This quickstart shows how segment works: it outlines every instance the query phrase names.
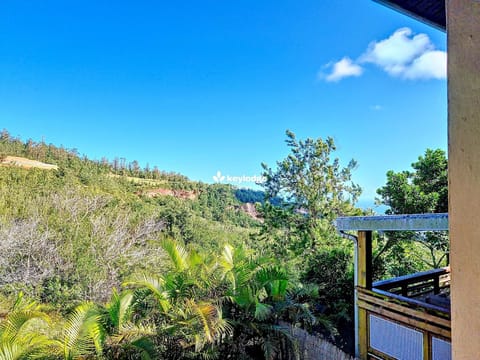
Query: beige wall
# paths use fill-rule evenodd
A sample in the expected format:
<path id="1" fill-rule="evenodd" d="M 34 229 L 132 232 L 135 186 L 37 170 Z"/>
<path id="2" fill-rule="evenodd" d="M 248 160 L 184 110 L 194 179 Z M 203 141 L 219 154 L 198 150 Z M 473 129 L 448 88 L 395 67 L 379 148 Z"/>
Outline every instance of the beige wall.
<path id="1" fill-rule="evenodd" d="M 448 58 L 449 139 L 449 185 L 450 203 L 449 214 L 451 245 L 452 292 L 452 336 L 453 358 L 457 360 L 467 360 L 480 359 L 480 0 L 447 0 Z"/>

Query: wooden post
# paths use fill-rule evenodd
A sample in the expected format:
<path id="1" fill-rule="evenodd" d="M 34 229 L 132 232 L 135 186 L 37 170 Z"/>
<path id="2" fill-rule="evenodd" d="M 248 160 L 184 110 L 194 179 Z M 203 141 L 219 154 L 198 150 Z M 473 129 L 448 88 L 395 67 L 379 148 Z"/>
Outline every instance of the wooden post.
<path id="1" fill-rule="evenodd" d="M 359 287 L 370 289 L 372 288 L 372 231 L 358 231 L 358 274 L 359 278 L 357 283 Z"/>
<path id="2" fill-rule="evenodd" d="M 452 352 L 453 359 L 458 360 L 478 359 L 480 352 L 480 341 L 476 340 L 480 331 L 480 263 L 479 259 L 480 249 L 480 165 L 479 157 L 480 149 L 480 16 L 480 2 L 472 0 L 447 0 L 448 58 L 448 90 L 449 154 L 448 158 L 449 196 L 451 283 L 451 306 Z"/>
<path id="3" fill-rule="evenodd" d="M 372 231 L 358 231 L 358 255 L 357 274 L 358 278 L 357 281 L 358 287 L 362 288 L 371 289 L 372 287 Z M 359 355 L 361 360 L 367 360 L 368 354 L 368 315 L 366 310 L 358 307 L 358 329 Z"/>
<path id="4" fill-rule="evenodd" d="M 440 275 L 437 274 L 434 279 L 434 294 L 439 294 L 440 292 Z"/>
<path id="5" fill-rule="evenodd" d="M 432 358 L 432 351 L 431 338 L 428 333 L 427 331 L 423 331 L 423 360 L 431 360 Z"/>

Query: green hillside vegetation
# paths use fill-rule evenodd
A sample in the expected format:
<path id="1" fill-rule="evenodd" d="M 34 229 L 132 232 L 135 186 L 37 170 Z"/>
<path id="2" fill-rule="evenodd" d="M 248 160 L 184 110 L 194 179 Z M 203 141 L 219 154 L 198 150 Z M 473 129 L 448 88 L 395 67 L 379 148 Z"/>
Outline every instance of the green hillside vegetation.
<path id="1" fill-rule="evenodd" d="M 58 166 L 58 170 L 25 169 L 13 166 L 0 167 L 0 219 L 1 225 L 2 246 L 6 254 L 0 262 L 1 286 L 14 292 L 21 290 L 29 295 L 71 307 L 81 300 L 103 301 L 109 298 L 112 287 L 118 287 L 124 277 L 134 270 L 144 270 L 158 273 L 162 271 L 158 242 L 166 238 L 172 238 L 197 248 L 217 250 L 225 241 L 235 245 L 246 242 L 252 232 L 256 231 L 258 223 L 234 207 L 240 203 L 235 198 L 231 187 L 227 185 L 210 185 L 192 182 L 180 175 L 158 172 L 155 179 L 150 179 L 142 172 L 125 169 L 115 172 L 114 166 L 106 162 L 97 162 L 78 156 L 77 152 L 42 143 L 26 142 L 12 138 L 4 131 L 0 138 L 0 155 L 16 155 Z M 150 198 L 139 195 L 141 190 L 160 186 L 167 188 L 193 189 L 199 194 L 194 201 L 180 199 L 170 196 Z M 140 175 L 136 179 L 130 175 Z"/>
<path id="2" fill-rule="evenodd" d="M 180 174 L 163 172 L 156 167 L 140 168 L 136 160 L 128 163 L 123 159 L 93 161 L 72 150 L 48 144 L 14 138 L 5 130 L 0 133 L 0 160 L 10 155 L 58 166 L 51 170 L 10 165 L 0 168 L 0 319 L 0 359 L 149 359 L 216 359 L 290 359 L 296 352 L 296 340 L 290 336 L 289 327 L 296 326 L 328 339 L 351 352 L 353 336 L 353 243 L 339 236 L 331 221 L 338 216 L 366 214 L 354 205 L 362 189 L 350 180 L 356 164 L 353 160 L 344 167 L 333 155 L 336 147 L 331 138 L 298 140 L 292 132 L 286 132 L 290 155 L 273 167 L 263 164 L 265 183 L 262 191 L 238 189 L 230 185 L 195 182 Z M 377 278 L 426 267 L 431 256 L 443 262 L 438 234 L 432 234 L 427 242 L 394 241 L 386 237 L 375 239 Z M 429 179 L 409 172 L 402 189 L 413 188 L 427 194 L 429 189 L 419 187 Z M 385 204 L 396 210 L 389 194 L 396 189 L 392 174 L 386 187 L 379 191 Z M 242 211 L 241 203 L 255 203 L 260 219 Z M 418 169 L 432 168 L 444 163 L 429 158 L 419 161 Z M 435 199 L 444 200 L 441 195 L 424 195 L 425 202 L 432 205 Z"/>

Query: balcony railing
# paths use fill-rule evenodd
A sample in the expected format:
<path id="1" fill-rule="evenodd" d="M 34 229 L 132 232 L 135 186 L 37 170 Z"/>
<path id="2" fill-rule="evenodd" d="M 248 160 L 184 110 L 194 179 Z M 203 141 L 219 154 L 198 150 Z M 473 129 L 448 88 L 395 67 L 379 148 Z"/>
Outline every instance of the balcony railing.
<path id="1" fill-rule="evenodd" d="M 451 336 L 449 296 L 449 272 L 448 268 L 424 272 L 384 281 L 372 283 L 372 249 L 373 231 L 448 231 L 448 214 L 443 214 L 414 214 L 371 216 L 341 217 L 336 220 L 336 228 L 348 237 L 354 230 L 358 235 L 352 237 L 355 243 L 356 299 L 355 315 L 356 329 L 356 356 L 363 360 L 372 359 L 451 360 L 451 349 L 450 340 Z"/>
<path id="2" fill-rule="evenodd" d="M 358 307 L 366 311 L 367 317 L 366 328 L 363 332 L 368 335 L 368 353 L 370 358 L 389 359 L 431 359 L 444 360 L 450 358 L 450 340 L 451 336 L 450 319 L 449 292 L 450 273 L 448 268 L 442 268 L 373 283 L 372 289 L 358 288 Z"/>
<path id="3" fill-rule="evenodd" d="M 373 291 L 380 293 L 405 302 L 445 312 L 449 312 L 450 308 L 450 269 L 448 267 L 427 271 L 408 275 L 386 280 L 378 281 L 373 284 Z"/>

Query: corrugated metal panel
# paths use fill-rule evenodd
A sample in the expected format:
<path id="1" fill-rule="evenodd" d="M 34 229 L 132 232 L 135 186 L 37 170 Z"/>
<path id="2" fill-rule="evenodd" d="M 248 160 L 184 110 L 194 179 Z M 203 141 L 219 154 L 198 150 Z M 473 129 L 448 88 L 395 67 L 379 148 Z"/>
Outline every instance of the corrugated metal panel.
<path id="1" fill-rule="evenodd" d="M 410 328 L 382 318 L 370 314 L 369 319 L 370 341 L 370 346 L 374 349 L 399 360 L 423 360 L 423 334 L 420 332 Z"/>
<path id="2" fill-rule="evenodd" d="M 451 348 L 451 343 L 447 341 L 438 338 L 432 337 L 432 360 L 450 360 L 452 359 Z"/>

